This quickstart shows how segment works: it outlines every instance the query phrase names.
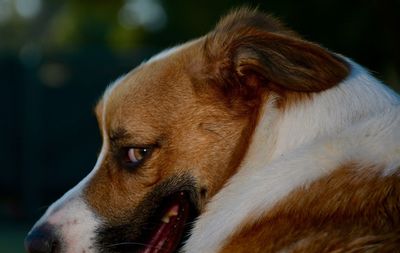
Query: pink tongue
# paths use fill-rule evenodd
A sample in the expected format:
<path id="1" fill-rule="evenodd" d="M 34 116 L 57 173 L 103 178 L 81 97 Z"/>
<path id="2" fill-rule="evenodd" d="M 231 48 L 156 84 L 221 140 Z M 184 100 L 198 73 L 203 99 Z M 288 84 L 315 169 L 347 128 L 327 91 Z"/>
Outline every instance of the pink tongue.
<path id="1" fill-rule="evenodd" d="M 146 247 L 141 253 L 174 252 L 180 242 L 182 235 L 184 230 L 185 222 L 189 214 L 189 204 L 187 200 L 184 192 L 180 192 L 177 197 L 166 210 L 163 215 L 162 221 L 160 221 L 160 225 L 157 226 L 153 232 L 148 242 Z"/>

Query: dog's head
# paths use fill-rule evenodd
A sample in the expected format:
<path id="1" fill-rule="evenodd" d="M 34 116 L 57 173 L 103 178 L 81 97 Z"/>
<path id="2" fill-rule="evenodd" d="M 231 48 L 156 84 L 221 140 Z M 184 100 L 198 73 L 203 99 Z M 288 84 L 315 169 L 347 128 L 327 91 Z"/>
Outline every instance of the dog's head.
<path id="1" fill-rule="evenodd" d="M 239 168 L 249 146 L 262 105 L 273 100 L 274 105 L 282 111 L 289 106 L 294 106 L 311 94 L 327 89 L 336 84 L 348 74 L 347 66 L 340 59 L 318 46 L 303 40 L 270 17 L 254 11 L 240 10 L 229 15 L 219 23 L 213 31 L 203 37 L 162 53 L 122 77 L 109 87 L 95 109 L 103 141 L 102 149 L 95 167 L 89 176 L 54 204 L 38 222 L 27 237 L 26 246 L 29 252 L 174 252 L 185 239 L 196 216 L 206 210 L 207 203 Z"/>

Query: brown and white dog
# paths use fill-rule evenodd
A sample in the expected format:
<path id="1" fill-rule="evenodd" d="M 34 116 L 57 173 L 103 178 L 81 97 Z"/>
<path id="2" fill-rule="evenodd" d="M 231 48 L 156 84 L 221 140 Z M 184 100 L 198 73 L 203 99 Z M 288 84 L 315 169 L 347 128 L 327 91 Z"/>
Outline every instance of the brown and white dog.
<path id="1" fill-rule="evenodd" d="M 229 14 L 207 35 L 163 52 L 123 76 L 107 89 L 95 110 L 103 138 L 103 145 L 95 168 L 85 179 L 50 207 L 29 233 L 25 243 L 29 253 L 123 252 L 184 252 L 188 253 L 247 252 L 400 252 L 400 100 L 396 94 L 370 75 L 367 71 L 347 58 L 330 52 L 320 46 L 306 41 L 271 17 L 255 11 L 240 9 Z"/>

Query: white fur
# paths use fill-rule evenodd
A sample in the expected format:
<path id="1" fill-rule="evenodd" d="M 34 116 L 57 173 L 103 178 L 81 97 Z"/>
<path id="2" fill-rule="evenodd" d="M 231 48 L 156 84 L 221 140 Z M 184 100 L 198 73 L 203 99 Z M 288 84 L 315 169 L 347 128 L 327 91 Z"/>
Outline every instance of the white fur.
<path id="1" fill-rule="evenodd" d="M 208 205 L 206 211 L 198 218 L 191 235 L 184 248 L 184 252 L 203 253 L 218 252 L 229 237 L 251 218 L 255 221 L 260 215 L 293 190 L 331 172 L 346 162 L 358 161 L 366 164 L 378 164 L 386 166 L 386 170 L 382 172 L 383 176 L 394 173 L 400 164 L 400 109 L 398 96 L 374 78 L 360 66 L 348 60 L 351 67 L 351 73 L 347 79 L 333 88 L 317 94 L 309 101 L 281 113 L 275 108 L 273 99 L 265 104 L 262 117 L 253 137 L 253 141 L 239 171 Z"/>
<path id="2" fill-rule="evenodd" d="M 188 47 L 191 44 L 189 43 L 191 42 L 180 45 L 177 45 L 173 47 L 165 49 L 157 54 L 150 58 L 146 63 L 153 63 L 153 62 L 161 60 L 166 58 L 178 52 L 184 48 Z"/>
<path id="3" fill-rule="evenodd" d="M 169 48 L 166 49 L 153 56 L 148 60 L 144 63 L 150 64 L 157 61 L 164 59 L 172 55 L 177 53 L 183 49 L 188 47 L 193 44 L 196 40 L 192 41 L 190 41 L 185 43 L 181 45 L 177 45 L 173 47 Z"/>
<path id="4" fill-rule="evenodd" d="M 147 61 L 147 63 L 151 63 L 157 61 L 158 61 L 167 57 L 177 52 L 181 47 L 181 45 L 178 45 L 170 48 L 168 48 L 153 56 Z"/>

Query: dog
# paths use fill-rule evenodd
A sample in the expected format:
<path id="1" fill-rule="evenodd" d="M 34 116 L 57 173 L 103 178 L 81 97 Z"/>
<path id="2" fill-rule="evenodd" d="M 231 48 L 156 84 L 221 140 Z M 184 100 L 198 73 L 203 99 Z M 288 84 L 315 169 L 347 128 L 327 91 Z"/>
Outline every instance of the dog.
<path id="1" fill-rule="evenodd" d="M 228 14 L 207 35 L 162 52 L 118 79 L 108 87 L 95 109 L 103 144 L 96 165 L 89 175 L 50 207 L 29 233 L 25 241 L 26 250 L 31 253 L 121 252 L 183 252 L 187 253 L 272 252 L 400 252 L 400 100 L 398 95 L 369 74 L 365 69 L 350 59 L 307 41 L 274 18 L 256 10 L 241 8 Z"/>

